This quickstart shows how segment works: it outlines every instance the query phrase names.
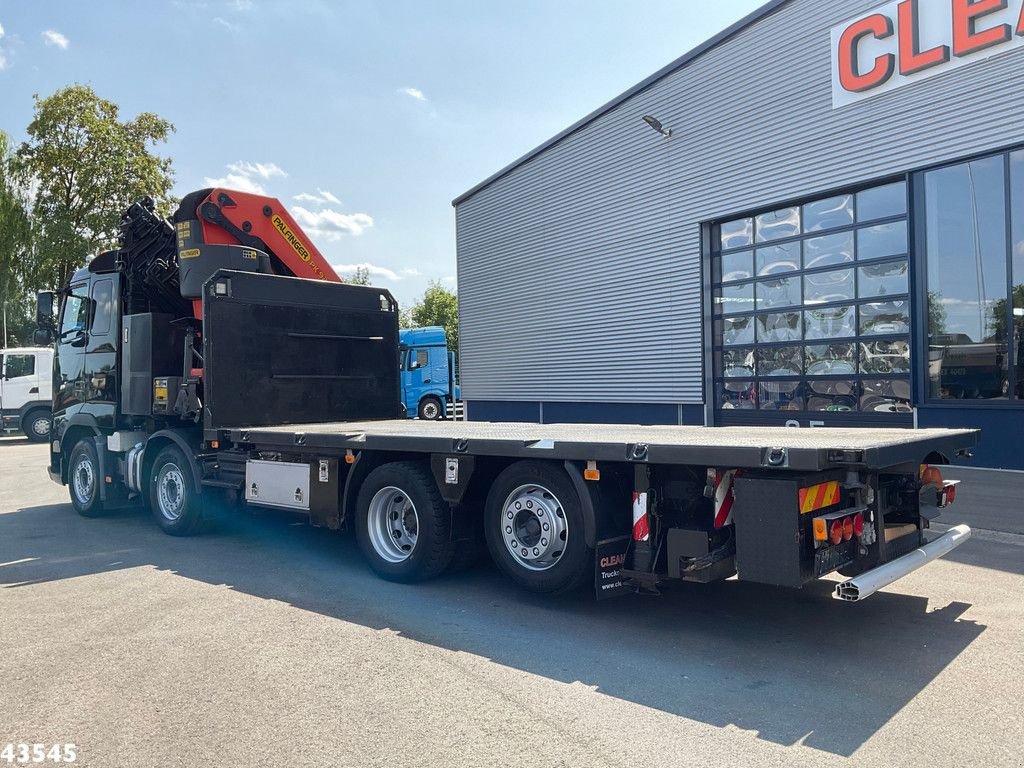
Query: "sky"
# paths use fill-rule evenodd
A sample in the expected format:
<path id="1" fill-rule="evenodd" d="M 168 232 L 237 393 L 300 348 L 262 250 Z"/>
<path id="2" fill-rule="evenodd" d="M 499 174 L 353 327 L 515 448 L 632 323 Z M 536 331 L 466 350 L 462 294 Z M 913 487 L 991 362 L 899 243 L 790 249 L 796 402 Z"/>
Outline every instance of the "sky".
<path id="1" fill-rule="evenodd" d="M 172 158 L 177 196 L 212 184 L 265 193 L 281 199 L 341 275 L 366 265 L 374 284 L 389 288 L 404 306 L 420 296 L 431 279 L 456 289 L 454 198 L 761 5 L 761 0 L 720 0 L 700 4 L 687 0 L 589 0 L 490 2 L 467 0 L 360 2 L 321 0 L 109 0 L 0 0 L 0 128 L 20 143 L 33 114 L 33 94 L 45 96 L 70 83 L 85 83 L 120 106 L 124 118 L 147 110 L 171 121 L 177 130 L 159 152 Z"/>

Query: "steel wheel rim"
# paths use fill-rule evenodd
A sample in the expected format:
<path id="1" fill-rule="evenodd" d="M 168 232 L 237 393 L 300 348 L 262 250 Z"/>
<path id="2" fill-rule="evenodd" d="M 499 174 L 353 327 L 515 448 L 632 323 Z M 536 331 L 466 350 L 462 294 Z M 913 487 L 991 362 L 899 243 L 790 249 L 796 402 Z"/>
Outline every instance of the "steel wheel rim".
<path id="1" fill-rule="evenodd" d="M 76 498 L 80 503 L 85 504 L 89 502 L 95 491 L 95 471 L 91 462 L 88 458 L 83 456 L 79 461 L 74 470 L 73 475 L 73 486 Z"/>
<path id="2" fill-rule="evenodd" d="M 180 518 L 183 512 L 185 497 L 185 482 L 183 474 L 177 464 L 167 463 L 161 470 L 157 479 L 157 487 L 158 505 L 162 516 L 170 522 L 175 522 Z"/>
<path id="3" fill-rule="evenodd" d="M 44 437 L 49 435 L 50 431 L 50 422 L 49 418 L 42 417 L 33 420 L 31 427 L 32 432 L 39 437 Z"/>
<path id="4" fill-rule="evenodd" d="M 519 565 L 530 571 L 545 571 L 554 567 L 563 558 L 568 539 L 569 528 L 563 505 L 551 491 L 538 484 L 520 485 L 509 494 L 503 505 L 500 523 L 502 539 L 508 552 Z"/>
<path id="5" fill-rule="evenodd" d="M 425 403 L 423 408 L 424 418 L 428 420 L 436 420 L 440 413 L 440 409 L 437 403 L 430 401 Z"/>
<path id="6" fill-rule="evenodd" d="M 370 501 L 367 516 L 369 538 L 374 550 L 381 558 L 390 563 L 402 563 L 413 554 L 418 537 L 419 521 L 415 505 L 407 493 L 401 489 L 393 486 L 388 486 L 379 490 Z"/>

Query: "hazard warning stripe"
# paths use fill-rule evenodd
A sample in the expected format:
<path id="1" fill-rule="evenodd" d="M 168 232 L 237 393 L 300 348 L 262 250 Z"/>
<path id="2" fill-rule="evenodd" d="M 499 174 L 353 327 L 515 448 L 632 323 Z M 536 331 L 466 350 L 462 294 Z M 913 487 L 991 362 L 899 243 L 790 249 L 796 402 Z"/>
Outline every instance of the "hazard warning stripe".
<path id="1" fill-rule="evenodd" d="M 801 514 L 807 514 L 839 503 L 841 496 L 841 489 L 838 481 L 831 481 L 799 490 L 799 501 Z"/>

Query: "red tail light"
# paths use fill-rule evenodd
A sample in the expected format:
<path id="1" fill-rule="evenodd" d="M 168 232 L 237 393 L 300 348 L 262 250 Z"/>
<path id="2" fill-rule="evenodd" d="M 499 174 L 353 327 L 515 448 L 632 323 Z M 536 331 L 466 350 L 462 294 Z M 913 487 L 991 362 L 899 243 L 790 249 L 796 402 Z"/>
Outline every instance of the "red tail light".
<path id="1" fill-rule="evenodd" d="M 843 522 L 843 539 L 846 541 L 852 540 L 854 533 L 854 523 L 852 517 L 847 517 Z"/>
<path id="2" fill-rule="evenodd" d="M 833 544 L 838 545 L 843 540 L 844 534 L 844 526 L 842 520 L 834 520 L 830 527 L 830 539 Z"/>
<path id="3" fill-rule="evenodd" d="M 862 513 L 857 513 L 853 518 L 853 532 L 855 536 L 862 536 L 864 529 L 864 518 Z"/>

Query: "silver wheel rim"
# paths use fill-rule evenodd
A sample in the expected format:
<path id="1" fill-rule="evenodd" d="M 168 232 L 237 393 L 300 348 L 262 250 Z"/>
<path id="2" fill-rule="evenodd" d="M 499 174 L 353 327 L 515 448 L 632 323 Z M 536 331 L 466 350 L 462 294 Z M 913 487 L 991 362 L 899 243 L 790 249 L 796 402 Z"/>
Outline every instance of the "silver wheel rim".
<path id="1" fill-rule="evenodd" d="M 78 462 L 74 469 L 73 476 L 73 486 L 76 498 L 81 504 L 87 504 L 93 496 L 96 481 L 95 470 L 91 462 L 87 456 L 83 456 Z"/>
<path id="2" fill-rule="evenodd" d="M 157 489 L 158 505 L 162 516 L 170 522 L 177 521 L 183 512 L 185 500 L 185 482 L 183 473 L 176 464 L 168 463 L 163 466 L 157 479 Z"/>
<path id="3" fill-rule="evenodd" d="M 437 403 L 433 401 L 427 401 L 423 407 L 423 417 L 428 420 L 435 420 L 439 417 L 440 409 Z"/>
<path id="4" fill-rule="evenodd" d="M 531 484 L 520 486 L 511 492 L 503 504 L 500 524 L 502 538 L 508 551 L 516 562 L 525 569 L 535 571 L 546 571 L 557 565 L 563 556 L 568 539 L 568 524 L 562 504 L 552 492 L 542 486 Z"/>
<path id="5" fill-rule="evenodd" d="M 401 563 L 408 559 L 414 551 L 418 536 L 419 523 L 416 508 L 409 496 L 402 489 L 392 486 L 388 486 L 378 491 L 370 501 L 367 516 L 369 538 L 375 552 L 384 560 L 390 563 Z"/>
<path id="6" fill-rule="evenodd" d="M 48 436 L 50 431 L 50 423 L 49 418 L 41 417 L 33 420 L 31 427 L 31 431 L 36 435 L 40 437 Z"/>

